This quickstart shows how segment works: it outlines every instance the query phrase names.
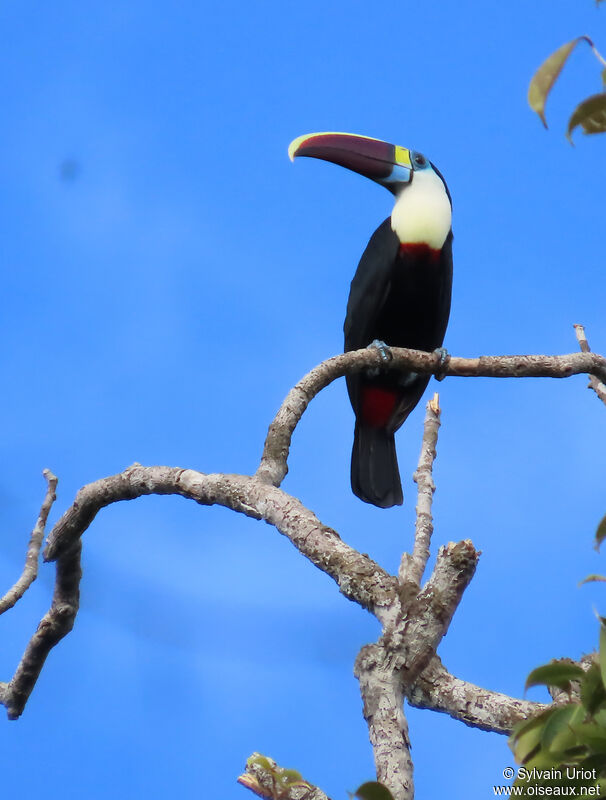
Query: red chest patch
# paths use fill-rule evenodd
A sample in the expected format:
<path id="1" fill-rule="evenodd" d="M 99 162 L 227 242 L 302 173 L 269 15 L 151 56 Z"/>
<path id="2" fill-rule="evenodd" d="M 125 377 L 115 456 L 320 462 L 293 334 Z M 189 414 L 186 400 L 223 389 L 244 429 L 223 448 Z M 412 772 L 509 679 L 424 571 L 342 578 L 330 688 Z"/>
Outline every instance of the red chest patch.
<path id="1" fill-rule="evenodd" d="M 436 263 L 439 260 L 441 251 L 433 249 L 424 243 L 401 243 L 399 249 L 399 254 L 415 260 L 423 260 Z"/>
<path id="2" fill-rule="evenodd" d="M 395 408 L 398 396 L 395 391 L 380 387 L 370 386 L 363 386 L 361 389 L 361 417 L 364 423 L 373 427 L 385 427 L 389 421 Z"/>

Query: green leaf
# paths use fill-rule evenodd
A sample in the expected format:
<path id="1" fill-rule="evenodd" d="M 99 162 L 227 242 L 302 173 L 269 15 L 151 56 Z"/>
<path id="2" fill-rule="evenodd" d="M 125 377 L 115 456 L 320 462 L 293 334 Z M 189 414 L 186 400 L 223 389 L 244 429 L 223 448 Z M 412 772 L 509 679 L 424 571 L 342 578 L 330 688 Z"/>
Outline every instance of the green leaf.
<path id="1" fill-rule="evenodd" d="M 588 713 L 592 716 L 606 699 L 606 690 L 603 684 L 600 665 L 594 662 L 587 671 L 581 681 L 580 694 L 581 703 Z"/>
<path id="2" fill-rule="evenodd" d="M 564 662 L 555 662 L 538 667 L 530 673 L 526 681 L 525 690 L 533 686 L 540 685 L 545 685 L 559 688 L 568 691 L 570 687 L 570 682 L 579 680 L 583 677 L 584 673 L 583 669 L 578 665 Z"/>
<path id="3" fill-rule="evenodd" d="M 584 710 L 581 705 L 571 703 L 557 708 L 552 715 L 544 727 L 541 739 L 542 746 L 553 754 L 557 754 L 578 744 L 575 734 L 572 727 L 575 723 L 581 722 L 584 715 Z"/>
<path id="4" fill-rule="evenodd" d="M 581 765 L 583 769 L 591 770 L 595 769 L 598 776 L 600 775 L 600 773 L 606 770 L 606 757 L 601 754 L 593 754 L 588 757 L 581 762 Z"/>
<path id="5" fill-rule="evenodd" d="M 547 129 L 547 124 L 544 112 L 546 100 L 563 67 L 575 46 L 582 40 L 591 41 L 585 36 L 580 36 L 560 47 L 544 61 L 535 73 L 531 80 L 528 91 L 528 102 L 531 108 L 538 114 Z"/>
<path id="6" fill-rule="evenodd" d="M 382 784 L 378 782 L 366 782 L 359 787 L 353 796 L 362 800 L 393 800 L 393 797 L 389 790 Z"/>
<path id="7" fill-rule="evenodd" d="M 602 519 L 598 526 L 595 537 L 596 541 L 595 546 L 597 550 L 606 536 L 606 514 Z M 606 73 L 606 68 L 603 72 Z"/>
<path id="8" fill-rule="evenodd" d="M 573 725 L 572 728 L 578 742 L 587 746 L 592 754 L 597 754 L 606 755 L 606 729 L 595 723 L 587 723 L 583 725 Z"/>
<path id="9" fill-rule="evenodd" d="M 587 753 L 587 748 L 585 744 L 577 744 L 563 751 L 563 758 L 560 763 L 573 763 L 577 764 L 582 763 L 588 758 Z"/>
<path id="10" fill-rule="evenodd" d="M 283 769 L 276 775 L 277 781 L 282 788 L 291 788 L 294 786 L 309 786 L 298 771 L 293 769 Z"/>
<path id="11" fill-rule="evenodd" d="M 260 754 L 255 753 L 248 758 L 246 764 L 249 768 L 254 766 L 258 766 L 264 770 L 273 771 L 270 763 L 268 759 L 264 756 Z"/>
<path id="12" fill-rule="evenodd" d="M 551 715 L 555 712 L 556 708 L 552 707 L 532 718 L 524 721 L 516 725 L 509 740 L 509 745 L 518 763 L 526 764 L 528 760 L 536 756 L 539 750 L 544 727 Z"/>
<path id="13" fill-rule="evenodd" d="M 602 709 L 601 709 L 593 715 L 593 720 L 598 724 L 605 728 L 606 728 L 606 709 Z"/>
<path id="14" fill-rule="evenodd" d="M 569 119 L 566 135 L 572 145 L 572 133 L 576 127 L 581 126 L 585 135 L 594 134 L 606 132 L 606 93 L 599 93 L 588 98 L 579 104 Z"/>
<path id="15" fill-rule="evenodd" d="M 606 89 L 606 68 L 604 68 L 601 73 L 602 82 L 605 89 Z"/>

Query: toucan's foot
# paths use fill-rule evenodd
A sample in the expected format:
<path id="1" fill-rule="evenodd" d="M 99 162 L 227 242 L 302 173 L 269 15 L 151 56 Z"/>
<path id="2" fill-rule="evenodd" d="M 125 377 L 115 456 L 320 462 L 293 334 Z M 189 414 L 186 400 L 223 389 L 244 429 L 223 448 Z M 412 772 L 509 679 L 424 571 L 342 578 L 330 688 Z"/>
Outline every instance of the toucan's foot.
<path id="1" fill-rule="evenodd" d="M 433 353 L 439 357 L 439 365 L 440 369 L 435 375 L 436 380 L 441 381 L 446 377 L 446 371 L 451 357 L 447 350 L 442 347 L 434 349 Z"/>
<path id="2" fill-rule="evenodd" d="M 373 348 L 379 350 L 380 357 L 383 362 L 387 363 L 392 360 L 393 357 L 389 347 L 386 343 L 380 340 L 374 339 L 368 346 L 368 348 Z"/>
<path id="3" fill-rule="evenodd" d="M 367 349 L 378 349 L 381 360 L 386 364 L 389 363 L 393 357 L 387 344 L 381 340 L 375 339 L 367 347 Z M 381 367 L 372 367 L 366 370 L 367 376 L 373 378 L 378 376 L 381 371 Z"/>

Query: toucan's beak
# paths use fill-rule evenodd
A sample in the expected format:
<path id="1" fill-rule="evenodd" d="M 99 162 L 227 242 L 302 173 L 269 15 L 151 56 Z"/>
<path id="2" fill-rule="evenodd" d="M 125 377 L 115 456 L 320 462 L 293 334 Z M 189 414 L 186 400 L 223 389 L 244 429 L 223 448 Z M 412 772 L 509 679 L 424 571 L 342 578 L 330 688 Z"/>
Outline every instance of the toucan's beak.
<path id="1" fill-rule="evenodd" d="M 297 138 L 290 144 L 288 151 L 290 159 L 302 156 L 317 158 L 337 164 L 378 182 L 394 192 L 403 185 L 410 182 L 413 170 L 410 151 L 406 148 L 368 137 L 346 133 L 324 132 L 304 135 Z"/>

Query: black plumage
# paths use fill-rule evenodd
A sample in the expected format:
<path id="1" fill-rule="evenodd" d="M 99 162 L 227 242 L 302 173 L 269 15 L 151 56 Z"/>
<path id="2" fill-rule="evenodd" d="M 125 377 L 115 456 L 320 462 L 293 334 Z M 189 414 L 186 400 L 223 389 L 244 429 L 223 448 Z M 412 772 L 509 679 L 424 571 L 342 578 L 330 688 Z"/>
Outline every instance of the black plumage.
<path id="1" fill-rule="evenodd" d="M 346 351 L 364 348 L 377 339 L 390 346 L 432 351 L 442 345 L 449 317 L 452 280 L 452 230 L 448 235 L 440 251 L 435 251 L 425 245 L 402 245 L 387 218 L 375 231 L 360 261 L 351 286 L 344 327 Z M 347 386 L 356 421 L 351 464 L 351 488 L 359 498 L 380 507 L 389 507 L 402 503 L 402 492 L 393 435 L 418 403 L 429 381 L 428 375 L 400 371 L 386 367 L 347 376 Z"/>

